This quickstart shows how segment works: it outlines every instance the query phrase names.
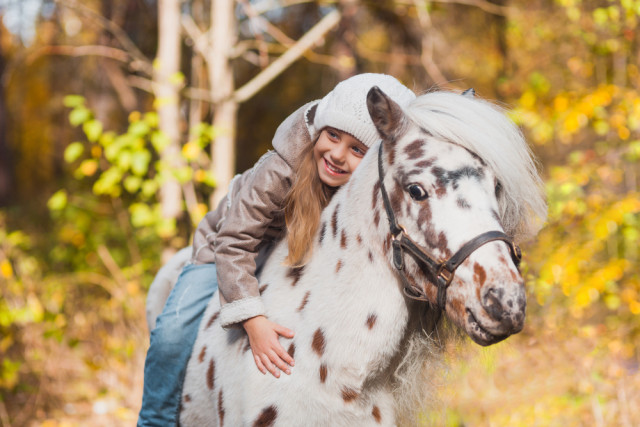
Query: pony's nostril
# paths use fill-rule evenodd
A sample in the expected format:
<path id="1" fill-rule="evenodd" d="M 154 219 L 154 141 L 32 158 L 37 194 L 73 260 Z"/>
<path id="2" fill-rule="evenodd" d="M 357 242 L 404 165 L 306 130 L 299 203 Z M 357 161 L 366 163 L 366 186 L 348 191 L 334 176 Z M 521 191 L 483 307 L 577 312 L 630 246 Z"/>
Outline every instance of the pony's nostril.
<path id="1" fill-rule="evenodd" d="M 503 318 L 504 308 L 502 304 L 502 298 L 504 295 L 504 289 L 498 288 L 491 288 L 486 291 L 483 301 L 483 307 L 490 316 L 497 320 L 501 320 Z"/>
<path id="2" fill-rule="evenodd" d="M 498 322 L 511 333 L 519 332 L 523 327 L 526 302 L 525 296 L 511 296 L 506 293 L 504 288 L 496 287 L 487 289 L 482 299 L 482 305 L 488 315 Z"/>

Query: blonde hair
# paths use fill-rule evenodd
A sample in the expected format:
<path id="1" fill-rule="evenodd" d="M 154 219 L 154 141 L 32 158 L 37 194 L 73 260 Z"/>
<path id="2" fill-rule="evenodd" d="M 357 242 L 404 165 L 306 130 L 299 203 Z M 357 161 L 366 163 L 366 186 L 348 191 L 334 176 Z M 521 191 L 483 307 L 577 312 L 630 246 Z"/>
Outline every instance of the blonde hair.
<path id="1" fill-rule="evenodd" d="M 319 224 L 322 211 L 328 204 L 335 190 L 322 182 L 319 176 L 314 157 L 313 146 L 304 157 L 298 167 L 294 183 L 285 200 L 285 219 L 287 230 L 287 237 L 289 253 L 285 259 L 285 264 L 294 267 L 299 267 L 305 264 L 310 258 L 313 239 Z"/>

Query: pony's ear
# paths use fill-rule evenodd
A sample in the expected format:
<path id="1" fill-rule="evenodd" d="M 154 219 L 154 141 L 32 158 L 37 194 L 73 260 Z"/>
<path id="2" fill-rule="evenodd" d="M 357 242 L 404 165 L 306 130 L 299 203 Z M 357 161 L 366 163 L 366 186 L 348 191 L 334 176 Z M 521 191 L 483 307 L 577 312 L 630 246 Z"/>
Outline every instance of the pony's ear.
<path id="1" fill-rule="evenodd" d="M 472 88 L 466 89 L 468 90 L 463 91 L 461 95 L 464 96 L 471 98 L 474 98 L 476 94 L 475 90 Z"/>
<path id="2" fill-rule="evenodd" d="M 399 105 L 390 98 L 378 87 L 375 86 L 369 90 L 367 97 L 367 106 L 372 120 L 380 135 L 385 141 L 394 140 L 399 136 L 404 129 L 405 120 L 404 113 Z"/>

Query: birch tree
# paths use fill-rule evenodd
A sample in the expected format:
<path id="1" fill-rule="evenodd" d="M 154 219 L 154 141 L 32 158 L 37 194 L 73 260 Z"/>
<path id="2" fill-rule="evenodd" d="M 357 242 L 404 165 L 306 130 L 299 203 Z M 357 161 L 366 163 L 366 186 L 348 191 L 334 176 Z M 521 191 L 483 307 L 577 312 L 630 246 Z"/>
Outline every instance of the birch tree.
<path id="1" fill-rule="evenodd" d="M 209 201 L 209 207 L 215 207 L 228 190 L 228 186 L 235 172 L 237 112 L 240 105 L 249 100 L 290 66 L 322 41 L 341 19 L 341 14 L 337 9 L 327 13 L 298 40 L 289 38 L 265 17 L 265 13 L 288 6 L 265 1 L 254 4 L 247 0 L 211 0 L 208 28 L 185 11 L 204 11 L 206 3 L 198 0 L 158 0 L 158 46 L 154 65 L 118 25 L 77 0 L 55 0 L 57 5 L 72 10 L 93 24 L 97 24 L 114 36 L 114 46 L 93 45 L 89 46 L 47 46 L 40 54 L 58 54 L 74 56 L 101 56 L 126 65 L 132 72 L 126 80 L 131 86 L 151 93 L 155 98 L 155 104 L 159 117 L 159 126 L 167 142 L 160 155 L 164 177 L 159 193 L 162 215 L 165 220 L 174 221 L 183 213 L 183 200 L 194 223 L 203 215 L 192 181 L 181 184 L 171 173 L 189 165 L 182 155 L 185 139 L 192 137 L 188 130 L 203 119 L 204 111 L 203 103 L 208 103 L 212 112 L 211 117 L 215 138 L 211 146 L 210 167 L 216 182 L 215 189 Z M 253 77 L 239 88 L 236 84 L 236 58 L 243 57 L 252 62 L 255 54 L 252 50 L 257 44 L 259 52 L 259 68 Z M 240 9 L 258 30 L 254 33 L 255 40 L 239 40 L 238 25 Z M 181 71 L 185 52 L 180 49 L 184 41 L 190 46 L 191 64 L 196 64 L 191 74 L 191 81 L 187 82 Z M 208 87 L 201 76 L 195 77 L 199 69 L 207 69 Z M 274 41 L 270 51 L 266 48 L 265 35 Z"/>
<path id="2" fill-rule="evenodd" d="M 156 95 L 156 106 L 159 117 L 159 127 L 169 142 L 161 154 L 161 158 L 170 170 L 180 167 L 180 144 L 181 140 L 179 106 L 180 97 L 179 92 L 182 81 L 180 77 L 181 44 L 180 19 L 180 6 L 181 0 L 158 0 L 158 50 L 155 67 L 154 82 L 154 91 Z M 180 185 L 176 179 L 168 173 L 160 191 L 162 214 L 164 218 L 177 218 L 182 210 Z"/>

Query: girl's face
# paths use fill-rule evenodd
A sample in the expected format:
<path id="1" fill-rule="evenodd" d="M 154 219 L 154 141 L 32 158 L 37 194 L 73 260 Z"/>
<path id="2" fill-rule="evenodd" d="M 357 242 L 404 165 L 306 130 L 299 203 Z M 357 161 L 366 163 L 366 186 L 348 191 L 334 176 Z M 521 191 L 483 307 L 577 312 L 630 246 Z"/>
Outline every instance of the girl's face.
<path id="1" fill-rule="evenodd" d="M 351 175 L 358 165 L 368 148 L 357 139 L 349 134 L 330 127 L 323 129 L 314 147 L 314 158 L 316 162 L 320 179 L 325 184 L 332 187 L 337 187 L 343 185 L 350 179 Z"/>

